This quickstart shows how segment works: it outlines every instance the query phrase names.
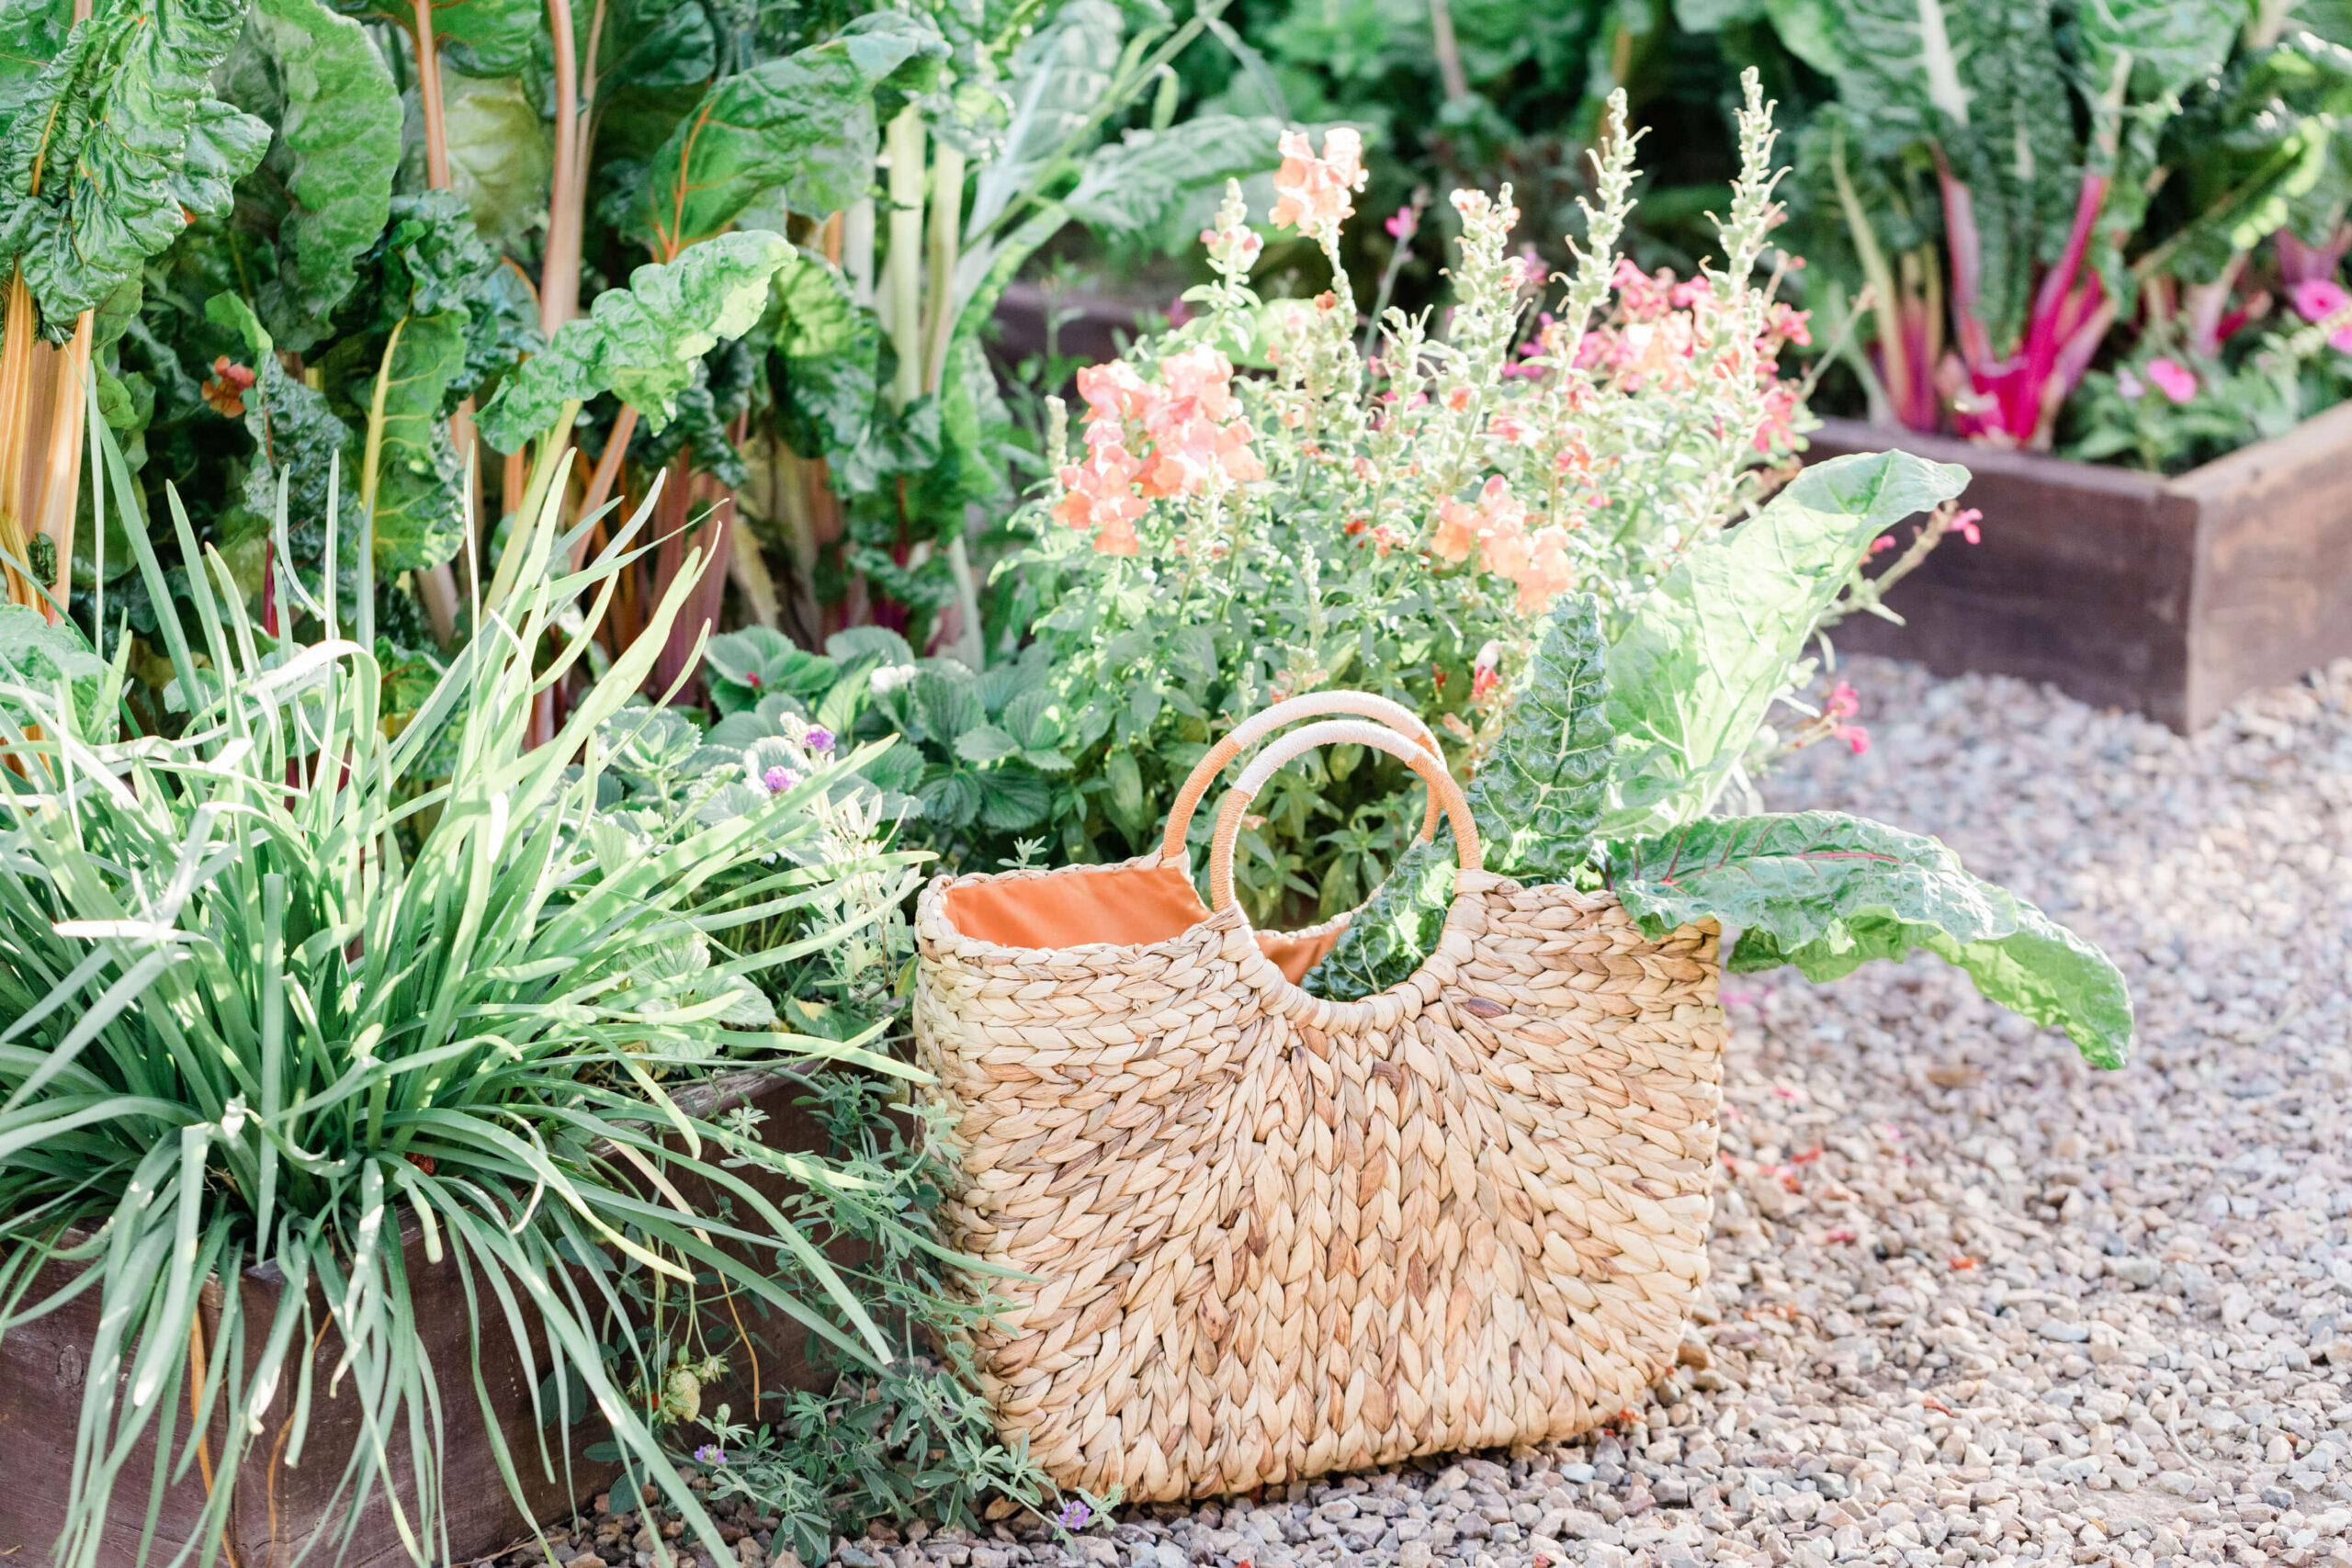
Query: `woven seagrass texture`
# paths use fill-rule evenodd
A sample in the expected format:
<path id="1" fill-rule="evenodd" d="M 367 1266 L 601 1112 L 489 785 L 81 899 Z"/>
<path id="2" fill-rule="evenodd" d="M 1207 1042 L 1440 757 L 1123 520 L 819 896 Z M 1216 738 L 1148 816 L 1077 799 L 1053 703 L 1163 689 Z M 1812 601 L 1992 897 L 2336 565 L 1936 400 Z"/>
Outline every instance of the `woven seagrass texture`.
<path id="1" fill-rule="evenodd" d="M 1619 1415 L 1673 1362 L 1685 1308 L 1703 1280 L 1724 1035 L 1713 925 L 1648 941 L 1611 897 L 1464 872 L 1439 950 L 1401 985 L 1355 1004 L 1316 999 L 1283 980 L 1231 908 L 1171 940 L 1143 946 L 1014 950 L 966 938 L 944 917 L 939 879 L 922 897 L 915 1038 L 956 1126 L 965 1176 L 947 1210 L 957 1247 L 1037 1280 L 975 1280 L 1014 1305 L 975 1340 L 998 1420 L 1058 1483 L 1150 1501 L 1216 1495 L 1426 1453 L 1562 1438 Z"/>

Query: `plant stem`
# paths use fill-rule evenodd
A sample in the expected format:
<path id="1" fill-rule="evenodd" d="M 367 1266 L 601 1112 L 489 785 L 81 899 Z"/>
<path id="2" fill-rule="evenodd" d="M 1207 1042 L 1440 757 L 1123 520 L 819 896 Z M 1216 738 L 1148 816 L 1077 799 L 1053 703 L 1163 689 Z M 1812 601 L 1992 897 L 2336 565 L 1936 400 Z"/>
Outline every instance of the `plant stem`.
<path id="1" fill-rule="evenodd" d="M 582 521 L 595 513 L 609 499 L 616 482 L 639 416 L 636 407 L 625 403 L 607 438 L 605 449 L 594 472 L 577 517 Z M 590 541 L 584 534 L 571 550 L 571 570 L 577 571 L 582 566 Z"/>
<path id="2" fill-rule="evenodd" d="M 582 242 L 582 183 L 579 176 L 580 147 L 578 139 L 579 80 L 570 0 L 547 0 L 553 45 L 556 107 L 549 220 L 540 282 L 541 329 L 549 337 L 577 314 Z"/>
<path id="3" fill-rule="evenodd" d="M 923 228 L 925 127 L 919 111 L 910 104 L 891 122 L 886 138 L 889 167 L 888 192 L 891 206 L 884 277 L 884 298 L 896 363 L 891 392 L 894 406 L 902 409 L 922 393 L 922 355 L 921 268 Z"/>
<path id="4" fill-rule="evenodd" d="M 1430 0 L 1432 43 L 1447 98 L 1451 102 L 1467 98 L 1470 93 L 1451 15 L 1449 0 Z"/>
<path id="5" fill-rule="evenodd" d="M 432 0 L 414 0 L 413 38 L 417 73 L 417 85 L 424 125 L 426 180 L 430 189 L 447 189 L 452 184 L 448 154 L 445 111 L 438 66 L 438 45 L 432 20 Z"/>
<path id="6" fill-rule="evenodd" d="M 931 190 L 926 320 L 923 390 L 935 393 L 940 387 L 957 318 L 955 293 L 963 186 L 967 161 L 964 152 L 942 141 L 934 152 Z"/>

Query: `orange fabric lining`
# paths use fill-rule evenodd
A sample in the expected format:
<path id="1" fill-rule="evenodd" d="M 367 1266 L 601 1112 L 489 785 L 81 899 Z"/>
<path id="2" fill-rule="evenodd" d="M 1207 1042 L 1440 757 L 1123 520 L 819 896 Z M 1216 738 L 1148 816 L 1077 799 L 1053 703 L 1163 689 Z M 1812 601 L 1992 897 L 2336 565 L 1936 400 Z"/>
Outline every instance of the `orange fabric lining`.
<path id="1" fill-rule="evenodd" d="M 943 893 L 944 913 L 964 935 L 1001 946 L 1051 950 L 1091 943 L 1141 945 L 1170 940 L 1208 918 L 1209 913 L 1182 867 L 1160 865 L 1063 872 L 951 886 Z M 1272 932 L 1255 933 L 1259 946 L 1294 985 L 1335 944 L 1340 932 L 1335 929 L 1308 937 Z"/>

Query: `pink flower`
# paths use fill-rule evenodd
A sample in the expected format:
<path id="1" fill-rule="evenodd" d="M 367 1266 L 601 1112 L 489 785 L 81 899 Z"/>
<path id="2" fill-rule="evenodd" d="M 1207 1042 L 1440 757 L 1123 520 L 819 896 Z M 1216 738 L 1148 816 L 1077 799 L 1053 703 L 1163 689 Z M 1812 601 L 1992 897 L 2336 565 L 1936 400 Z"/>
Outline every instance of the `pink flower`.
<path id="1" fill-rule="evenodd" d="M 1835 685 L 1825 705 L 1825 711 L 1832 716 L 1841 718 L 1852 716 L 1859 712 L 1859 696 L 1855 689 L 1848 682 L 1840 681 Z"/>
<path id="2" fill-rule="evenodd" d="M 1394 215 L 1385 220 L 1384 226 L 1387 233 L 1400 243 L 1408 243 L 1418 231 L 1419 217 L 1417 210 L 1409 204 L 1399 208 Z"/>
<path id="3" fill-rule="evenodd" d="M 1968 508 L 1957 513 L 1951 523 L 1949 531 L 1958 533 L 1971 545 L 1981 544 L 1981 530 L 1979 526 L 1983 514 L 1981 509 Z"/>
<path id="4" fill-rule="evenodd" d="M 1873 555 L 1896 547 L 1897 539 L 1892 535 L 1883 535 L 1872 540 L 1868 552 Z"/>
<path id="5" fill-rule="evenodd" d="M 1868 729 L 1861 726 L 1840 724 L 1832 728 L 1833 738 L 1844 740 L 1849 744 L 1851 753 L 1857 755 L 1864 754 L 1870 748 L 1871 742 Z"/>
<path id="6" fill-rule="evenodd" d="M 2147 377 L 2173 403 L 2179 404 L 2186 403 L 2196 395 L 2199 384 L 2194 373 L 2166 356 L 2151 360 L 2147 367 Z"/>
<path id="7" fill-rule="evenodd" d="M 2290 293 L 2295 310 L 2308 322 L 2318 322 L 2352 302 L 2352 296 L 2331 278 L 2311 278 L 2293 284 Z"/>
<path id="8" fill-rule="evenodd" d="M 1362 164 L 1360 133 L 1342 126 L 1327 131 L 1321 157 L 1315 155 L 1307 132 L 1283 131 L 1278 144 L 1283 159 L 1274 179 L 1278 198 L 1270 216 L 1275 226 L 1292 226 L 1327 243 L 1335 243 L 1340 225 L 1354 211 L 1349 195 L 1363 188 L 1369 177 Z"/>
<path id="9" fill-rule="evenodd" d="M 2119 396 L 2128 402 L 2135 402 L 2145 395 L 2145 385 L 2127 367 L 2119 367 L 2116 373 L 2116 384 Z"/>
<path id="10" fill-rule="evenodd" d="M 2290 292 L 2296 311 L 2307 321 L 2315 322 L 2322 321 L 2352 304 L 2352 295 L 2333 280 L 2326 278 L 2312 278 L 2295 284 Z M 2341 351 L 2352 354 L 2352 326 L 2345 326 L 2330 335 L 2330 344 Z"/>

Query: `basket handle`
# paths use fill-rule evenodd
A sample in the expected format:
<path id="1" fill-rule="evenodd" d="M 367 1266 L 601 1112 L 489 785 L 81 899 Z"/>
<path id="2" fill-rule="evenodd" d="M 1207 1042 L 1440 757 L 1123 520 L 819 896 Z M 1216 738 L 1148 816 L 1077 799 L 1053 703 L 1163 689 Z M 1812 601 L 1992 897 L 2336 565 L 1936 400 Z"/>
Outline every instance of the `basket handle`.
<path id="1" fill-rule="evenodd" d="M 1184 854 L 1189 824 L 1198 804 L 1226 767 L 1266 735 L 1299 718 L 1341 713 L 1376 721 L 1442 760 L 1437 739 L 1419 715 L 1399 704 L 1370 693 L 1341 690 L 1310 693 L 1277 703 L 1242 722 L 1212 747 L 1190 774 L 1171 807 L 1163 836 L 1161 861 L 1180 860 Z M 1442 807 L 1435 793 L 1431 793 L 1419 835 L 1424 841 L 1432 838 Z"/>
<path id="2" fill-rule="evenodd" d="M 1292 759 L 1320 745 L 1349 743 L 1382 750 L 1406 761 L 1427 784 L 1432 804 L 1442 807 L 1452 828 L 1461 868 L 1473 872 L 1483 869 L 1483 849 L 1465 798 L 1440 756 L 1390 729 L 1359 720 L 1329 720 L 1306 726 L 1276 739 L 1252 761 L 1220 804 L 1208 868 L 1211 909 L 1219 911 L 1234 904 L 1231 863 L 1242 814 L 1269 778 Z"/>

